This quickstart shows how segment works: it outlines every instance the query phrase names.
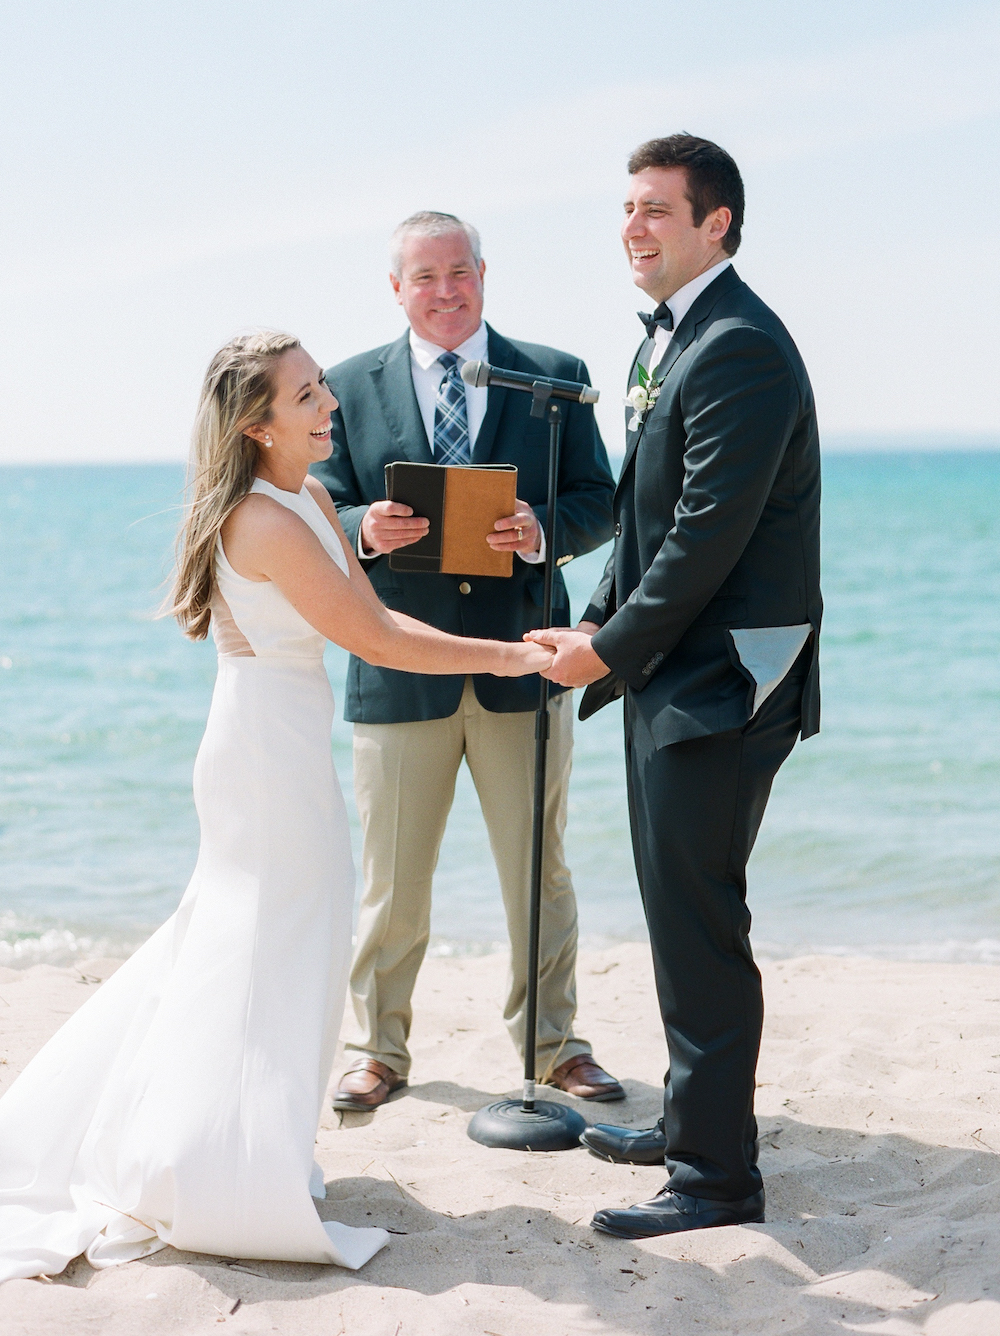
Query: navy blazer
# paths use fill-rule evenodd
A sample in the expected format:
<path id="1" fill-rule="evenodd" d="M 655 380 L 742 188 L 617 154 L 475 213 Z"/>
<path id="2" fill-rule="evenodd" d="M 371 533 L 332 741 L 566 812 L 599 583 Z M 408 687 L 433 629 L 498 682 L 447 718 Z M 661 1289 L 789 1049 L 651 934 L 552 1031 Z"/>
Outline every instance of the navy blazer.
<path id="1" fill-rule="evenodd" d="M 822 614 L 820 587 L 820 457 L 815 405 L 805 366 L 786 328 L 729 267 L 702 292 L 681 321 L 654 375 L 661 379 L 661 392 L 638 430 L 627 432 L 627 451 L 615 497 L 616 543 L 603 580 L 583 617 L 600 623 L 592 646 L 616 676 L 589 687 L 580 708 L 583 718 L 627 687 L 657 746 L 741 727 L 752 717 L 757 684 L 740 660 L 733 629 L 812 627 L 802 705 L 802 737 L 819 731 L 818 643 Z"/>
<path id="2" fill-rule="evenodd" d="M 341 405 L 332 415 L 332 455 L 310 470 L 329 490 L 350 543 L 356 546 L 361 521 L 369 503 L 385 498 L 384 465 L 396 461 L 432 462 L 432 454 L 413 389 L 408 331 L 396 342 L 354 357 L 328 370 L 325 380 Z M 390 571 L 387 556 L 364 564 L 378 596 L 385 605 L 453 634 L 514 641 L 541 623 L 543 564 L 530 565 L 515 555 L 511 578 L 468 577 L 471 593 L 461 594 L 462 576 Z M 554 552 L 547 554 L 558 566 L 601 545 L 612 537 L 611 501 L 615 486 L 591 406 L 564 403 Z M 446 718 L 458 710 L 465 675 L 423 675 L 376 667 L 351 656 L 344 717 L 351 722 L 390 723 Z M 518 467 L 517 496 L 531 505 L 544 529 L 547 493 L 548 424 L 530 417 L 531 395 L 490 387 L 486 414 L 474 445 L 473 463 L 511 463 Z M 544 346 L 510 341 L 488 328 L 488 359 L 492 365 L 589 384 L 588 370 L 580 359 Z M 538 699 L 539 677 L 501 678 L 483 674 L 473 677 L 477 699 L 495 713 L 534 710 Z M 553 624 L 569 624 L 569 599 L 559 570 L 555 574 Z"/>

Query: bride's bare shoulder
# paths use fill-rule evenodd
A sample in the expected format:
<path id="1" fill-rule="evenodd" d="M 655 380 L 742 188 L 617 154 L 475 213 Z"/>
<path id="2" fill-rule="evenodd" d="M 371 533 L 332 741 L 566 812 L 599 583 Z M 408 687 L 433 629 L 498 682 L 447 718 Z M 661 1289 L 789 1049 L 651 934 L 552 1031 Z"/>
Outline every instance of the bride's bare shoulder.
<path id="1" fill-rule="evenodd" d="M 318 479 L 311 475 L 306 476 L 305 485 L 309 492 L 331 523 L 338 525 L 339 519 L 336 508 L 326 488 Z"/>
<path id="2" fill-rule="evenodd" d="M 275 579 L 275 572 L 291 562 L 300 566 L 313 554 L 312 549 L 319 546 L 312 531 L 299 516 L 276 500 L 261 493 L 251 493 L 240 501 L 223 523 L 221 531 L 223 547 L 228 561 L 237 573 L 252 580 Z"/>
<path id="3" fill-rule="evenodd" d="M 222 525 L 222 533 L 224 544 L 234 539 L 240 541 L 285 538 L 307 527 L 295 513 L 276 500 L 261 493 L 250 493 L 236 505 Z"/>

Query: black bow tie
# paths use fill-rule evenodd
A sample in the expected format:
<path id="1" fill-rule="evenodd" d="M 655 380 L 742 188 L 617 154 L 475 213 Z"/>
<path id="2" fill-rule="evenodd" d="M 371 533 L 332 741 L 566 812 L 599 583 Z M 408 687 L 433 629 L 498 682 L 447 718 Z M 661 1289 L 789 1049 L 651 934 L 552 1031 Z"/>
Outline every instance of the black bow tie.
<path id="1" fill-rule="evenodd" d="M 666 302 L 661 302 L 652 314 L 644 312 L 636 312 L 646 328 L 648 339 L 655 338 L 656 327 L 660 326 L 668 331 L 672 331 L 674 327 L 673 315 Z"/>

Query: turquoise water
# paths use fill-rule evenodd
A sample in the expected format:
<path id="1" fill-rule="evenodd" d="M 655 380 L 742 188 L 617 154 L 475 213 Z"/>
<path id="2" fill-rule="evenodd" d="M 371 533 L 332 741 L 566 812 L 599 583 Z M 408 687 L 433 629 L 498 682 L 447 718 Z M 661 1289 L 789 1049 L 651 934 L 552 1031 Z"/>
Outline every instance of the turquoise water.
<path id="1" fill-rule="evenodd" d="M 824 466 L 824 726 L 820 737 L 798 747 L 780 776 L 750 868 L 757 951 L 773 955 L 812 950 L 940 959 L 1000 960 L 1000 453 L 830 454 Z M 179 466 L 8 467 L 0 469 L 0 963 L 58 962 L 134 945 L 174 909 L 195 861 L 197 837 L 189 780 L 215 677 L 213 649 L 185 641 L 171 623 L 152 619 L 169 566 L 182 478 Z M 578 728 L 567 846 L 578 894 L 583 938 L 591 943 L 644 935 L 628 842 L 618 705 Z M 499 894 L 471 784 L 463 772 L 435 886 L 436 950 L 480 949 L 505 937 Z M 601 552 L 565 568 L 576 612 L 581 609 L 606 558 Z M 350 728 L 338 719 L 333 740 L 336 764 L 350 801 Z M 339 697 L 346 656 L 331 648 L 328 664 Z"/>

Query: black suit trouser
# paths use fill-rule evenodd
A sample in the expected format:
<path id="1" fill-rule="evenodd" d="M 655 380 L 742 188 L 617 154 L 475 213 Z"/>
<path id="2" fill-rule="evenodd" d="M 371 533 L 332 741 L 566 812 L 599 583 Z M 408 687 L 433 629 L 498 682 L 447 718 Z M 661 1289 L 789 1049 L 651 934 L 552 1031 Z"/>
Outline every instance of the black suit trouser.
<path id="1" fill-rule="evenodd" d="M 665 1082 L 664 1122 L 670 1188 L 712 1200 L 739 1200 L 760 1190 L 753 1099 L 763 1013 L 761 979 L 748 942 L 751 918 L 746 902 L 746 869 L 776 773 L 792 749 L 800 728 L 804 669 L 799 662 L 743 728 L 656 748 L 628 692 L 625 707 L 627 773 L 633 849 L 651 944 L 657 993 L 671 1062 Z"/>

